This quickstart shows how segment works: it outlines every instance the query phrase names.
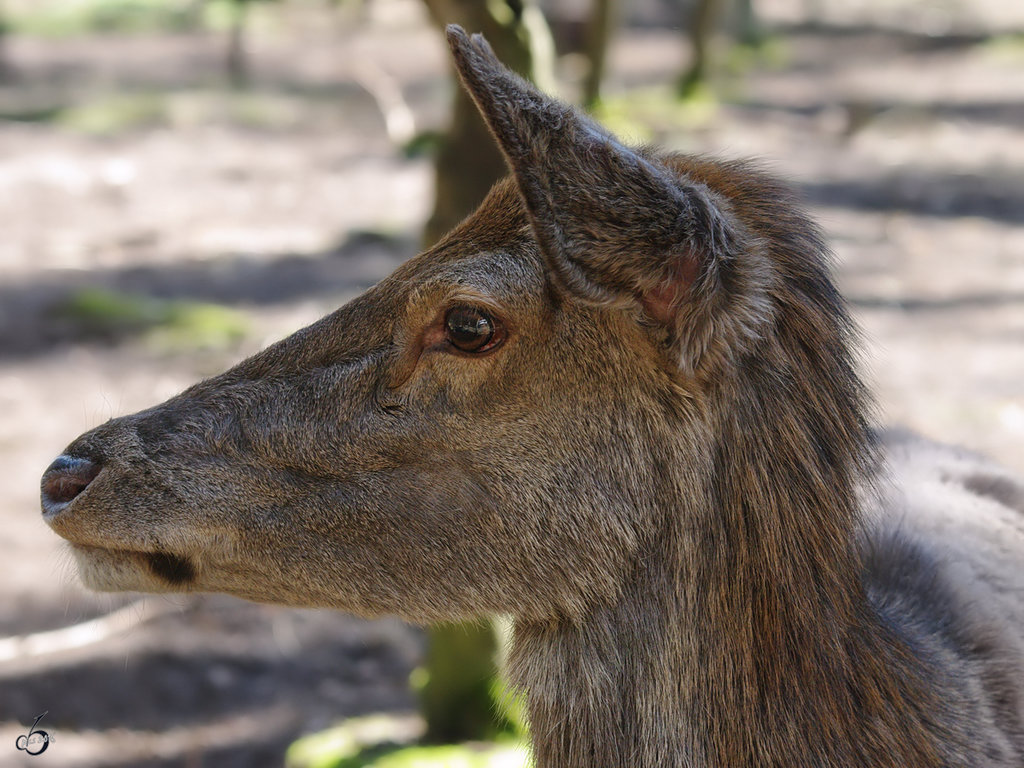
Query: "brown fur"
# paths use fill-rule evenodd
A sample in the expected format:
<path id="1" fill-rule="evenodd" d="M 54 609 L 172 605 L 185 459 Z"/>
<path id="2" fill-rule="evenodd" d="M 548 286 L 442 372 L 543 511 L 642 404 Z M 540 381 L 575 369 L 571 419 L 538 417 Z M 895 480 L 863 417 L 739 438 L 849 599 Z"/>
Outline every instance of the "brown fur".
<path id="1" fill-rule="evenodd" d="M 324 320 L 149 411 L 111 421 L 74 441 L 65 452 L 86 462 L 76 478 L 56 467 L 44 479 L 47 521 L 72 544 L 84 582 L 98 589 L 222 591 L 261 601 L 333 607 L 367 616 L 395 613 L 417 623 L 503 612 L 516 617 L 510 675 L 528 696 L 536 763 L 543 768 L 595 766 L 853 766 L 1007 768 L 1024 765 L 1024 706 L 1020 689 L 1024 639 L 1024 526 L 1020 480 L 983 464 L 965 471 L 945 448 L 888 438 L 884 451 L 868 427 L 868 404 L 850 352 L 856 333 L 831 280 L 821 236 L 782 187 L 747 165 L 628 150 L 581 114 L 541 94 L 499 66 L 482 40 L 449 32 L 459 71 L 508 158 L 514 177 L 497 185 L 480 209 L 435 247 Z M 505 343 L 479 355 L 458 352 L 446 338 L 444 312 L 457 304 L 486 309 L 505 326 Z M 978 509 L 914 503 L 920 454 L 947 473 Z M 874 491 L 871 478 L 885 455 L 895 478 Z"/>

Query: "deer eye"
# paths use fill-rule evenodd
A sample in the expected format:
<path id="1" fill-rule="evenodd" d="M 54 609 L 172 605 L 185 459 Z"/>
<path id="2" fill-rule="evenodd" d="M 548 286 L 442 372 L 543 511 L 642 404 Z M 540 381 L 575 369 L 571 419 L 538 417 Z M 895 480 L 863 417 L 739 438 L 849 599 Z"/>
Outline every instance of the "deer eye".
<path id="1" fill-rule="evenodd" d="M 497 322 L 491 315 L 475 307 L 459 306 L 449 309 L 445 317 L 445 330 L 448 341 L 458 350 L 469 353 L 477 353 L 485 351 L 495 346 L 501 341 L 500 328 Z"/>

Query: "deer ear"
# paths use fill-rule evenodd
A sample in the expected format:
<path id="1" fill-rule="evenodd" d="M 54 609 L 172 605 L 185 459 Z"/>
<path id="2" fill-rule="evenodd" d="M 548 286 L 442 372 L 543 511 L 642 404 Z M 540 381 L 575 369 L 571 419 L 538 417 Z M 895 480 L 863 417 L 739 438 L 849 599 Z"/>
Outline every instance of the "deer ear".
<path id="1" fill-rule="evenodd" d="M 503 66 L 481 35 L 468 36 L 459 26 L 448 26 L 447 35 L 459 74 L 503 150 L 525 202 L 538 243 L 559 281 L 571 292 L 586 301 L 641 310 L 645 324 L 659 330 L 680 368 L 694 370 L 713 340 L 715 307 L 723 305 L 719 293 L 729 262 L 741 248 L 740 235 L 724 203 L 703 184 L 689 181 L 642 151 L 627 148 L 581 112 L 542 93 Z"/>

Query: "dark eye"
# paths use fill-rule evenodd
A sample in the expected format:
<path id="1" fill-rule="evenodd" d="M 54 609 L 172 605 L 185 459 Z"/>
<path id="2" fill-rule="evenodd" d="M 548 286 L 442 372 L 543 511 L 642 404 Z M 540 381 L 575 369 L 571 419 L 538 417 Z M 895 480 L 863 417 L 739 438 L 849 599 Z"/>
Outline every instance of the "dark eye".
<path id="1" fill-rule="evenodd" d="M 445 327 L 447 338 L 453 346 L 463 352 L 472 353 L 482 352 L 494 346 L 500 340 L 498 332 L 499 328 L 493 317 L 487 313 L 474 307 L 464 306 L 459 306 L 448 310 L 445 319 Z"/>

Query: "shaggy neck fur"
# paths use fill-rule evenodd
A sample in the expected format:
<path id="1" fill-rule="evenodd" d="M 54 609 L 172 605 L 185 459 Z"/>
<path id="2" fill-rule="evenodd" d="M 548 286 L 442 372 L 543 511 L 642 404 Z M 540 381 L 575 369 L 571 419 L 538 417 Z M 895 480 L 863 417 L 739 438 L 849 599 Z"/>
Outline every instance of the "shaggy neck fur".
<path id="1" fill-rule="evenodd" d="M 514 681 L 527 691 L 537 768 L 708 766 L 784 766 L 788 768 L 855 765 L 927 768 L 944 764 L 928 745 L 925 676 L 902 646 L 871 613 L 861 588 L 851 538 L 836 529 L 822 531 L 806 520 L 789 537 L 758 527 L 759 520 L 783 520 L 808 509 L 811 499 L 775 499 L 788 514 L 767 515 L 751 505 L 770 502 L 771 488 L 751 489 L 718 514 L 693 517 L 695 509 L 678 510 L 701 524 L 667 532 L 651 559 L 638 569 L 617 604 L 594 611 L 581 622 L 522 623 L 517 626 L 511 666 Z M 782 570 L 766 565 L 774 557 L 788 563 Z"/>
<path id="2" fill-rule="evenodd" d="M 693 766 L 814 768 L 857 765 L 925 768 L 947 764 L 931 745 L 936 681 L 867 602 L 857 544 L 858 507 L 856 478 L 870 475 L 871 458 L 859 386 L 839 338 L 811 340 L 799 332 L 766 342 L 776 347 L 749 356 L 707 397 L 708 440 L 702 457 L 679 456 L 680 475 L 653 492 L 665 501 L 665 528 L 644 554 L 616 604 L 597 609 L 580 622 L 519 623 L 511 663 L 512 679 L 527 691 L 537 768 Z M 831 387 L 806 379 L 809 369 L 831 378 Z M 815 360 L 804 359 L 808 350 L 827 350 Z"/>

